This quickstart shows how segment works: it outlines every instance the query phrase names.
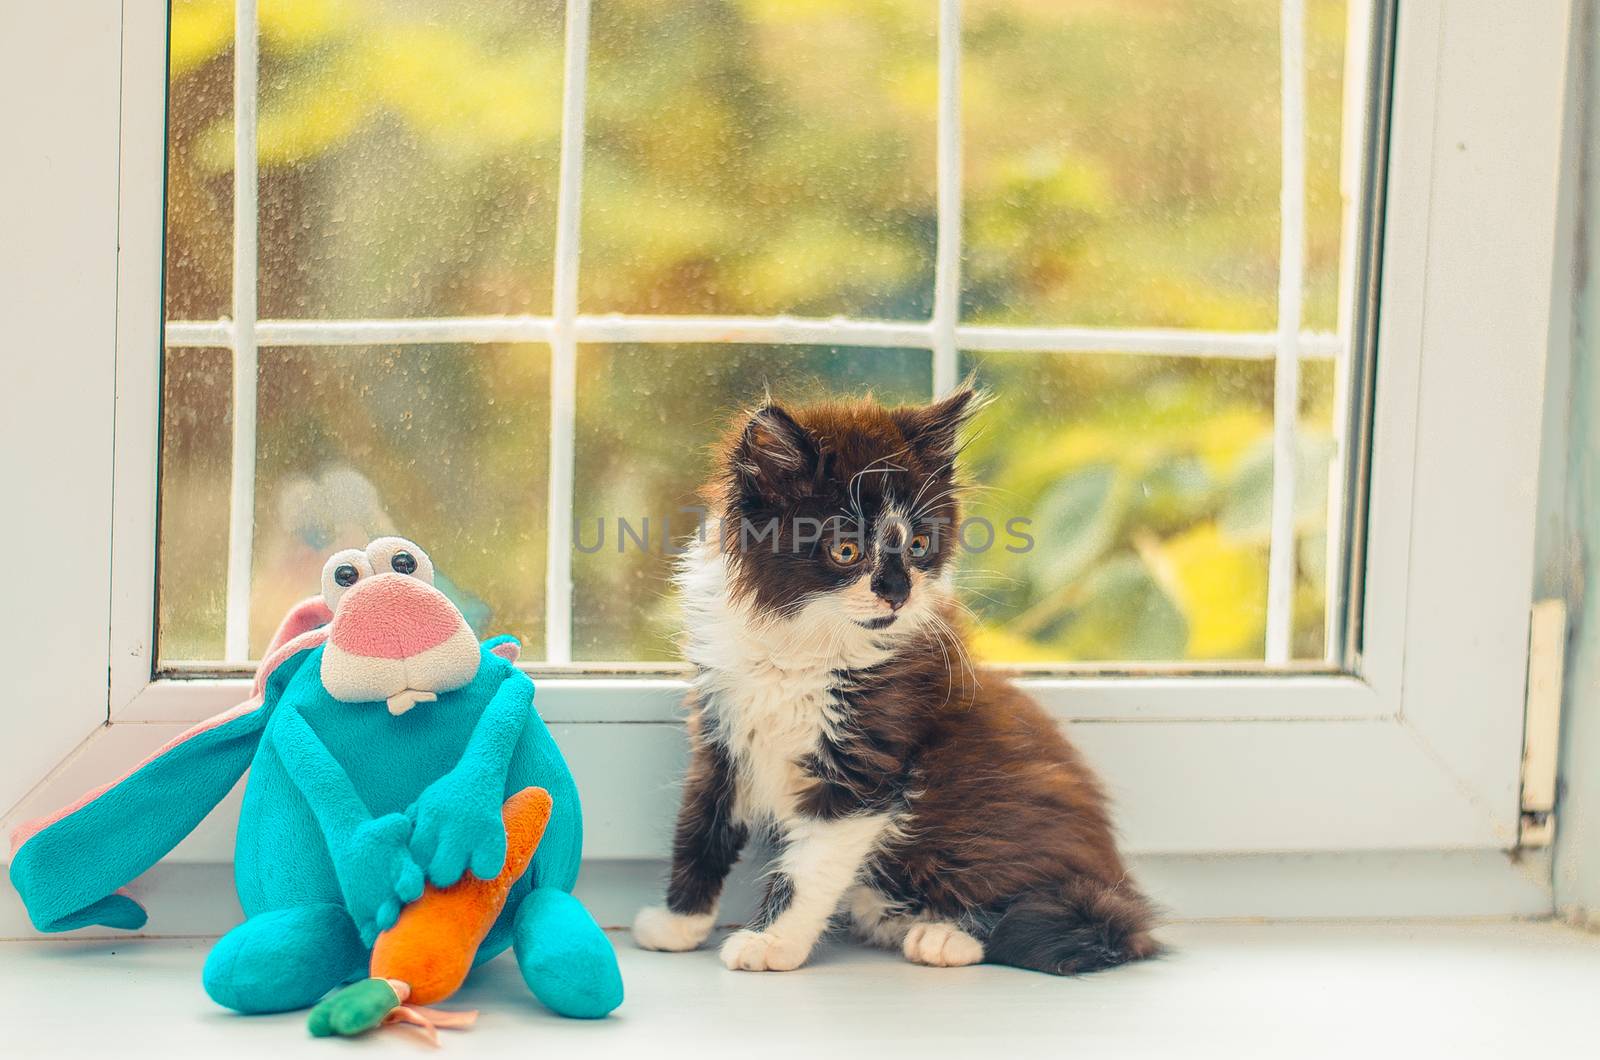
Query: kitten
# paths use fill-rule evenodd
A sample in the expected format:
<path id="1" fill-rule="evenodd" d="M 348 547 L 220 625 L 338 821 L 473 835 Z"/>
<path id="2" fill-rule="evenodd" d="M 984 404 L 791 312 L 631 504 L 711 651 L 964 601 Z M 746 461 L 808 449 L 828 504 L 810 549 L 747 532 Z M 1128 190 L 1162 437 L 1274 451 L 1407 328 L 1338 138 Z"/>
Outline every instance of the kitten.
<path id="1" fill-rule="evenodd" d="M 725 941 L 720 957 L 732 970 L 789 970 L 803 964 L 837 912 L 846 914 L 856 935 L 925 965 L 956 966 L 986 961 L 1061 974 L 1087 972 L 1154 955 L 1150 905 L 1131 882 L 1119 856 L 1100 784 L 1051 719 L 1006 679 L 966 667 L 951 586 L 959 518 L 955 463 L 958 433 L 979 402 L 968 386 L 931 405 L 888 409 L 870 400 L 787 409 L 771 402 L 735 427 L 725 442 L 705 499 L 714 522 L 685 558 L 678 580 L 687 613 L 687 656 L 698 667 L 688 703 L 692 756 L 676 830 L 666 906 L 641 910 L 632 931 L 648 950 L 691 950 L 712 931 L 723 881 L 752 833 L 767 833 L 778 850 L 756 918 Z"/>

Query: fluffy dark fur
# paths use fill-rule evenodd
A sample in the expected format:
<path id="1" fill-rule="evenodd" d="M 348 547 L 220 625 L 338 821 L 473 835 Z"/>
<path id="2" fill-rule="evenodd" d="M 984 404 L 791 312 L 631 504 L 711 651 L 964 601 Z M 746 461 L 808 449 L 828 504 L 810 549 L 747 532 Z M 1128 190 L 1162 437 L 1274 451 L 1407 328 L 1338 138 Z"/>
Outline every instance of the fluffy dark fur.
<path id="1" fill-rule="evenodd" d="M 852 856 L 846 841 L 823 846 L 828 824 L 887 822 L 854 866 L 810 880 L 780 857 L 754 930 L 804 955 L 811 947 L 797 913 L 804 899 L 875 910 L 856 927 L 874 941 L 897 944 L 916 923 L 953 924 L 982 944 L 982 959 L 1061 975 L 1094 971 L 1155 954 L 1150 906 L 1131 881 L 1118 852 L 1103 790 L 1089 767 L 1040 708 L 1001 676 L 968 668 L 956 606 L 941 576 L 955 560 L 953 529 L 960 517 L 955 466 L 958 433 L 978 402 L 965 387 L 934 405 L 888 409 L 869 401 L 785 409 L 772 403 L 740 422 L 726 440 L 707 502 L 722 519 L 730 609 L 782 645 L 786 622 L 806 623 L 809 608 L 839 606 L 839 636 L 859 645 L 860 666 L 844 661 L 815 671 L 820 720 L 814 737 L 788 753 L 764 747 L 759 709 L 743 699 L 740 675 L 702 648 L 703 680 L 691 705 L 692 762 L 678 823 L 667 903 L 691 946 L 704 936 L 723 879 L 753 827 L 770 829 L 781 845 L 800 835 L 815 846 L 807 863 Z M 859 541 L 866 554 L 849 566 L 836 561 L 829 549 L 845 536 Z M 728 956 L 730 966 L 783 968 L 783 959 Z M 640 942 L 680 949 L 641 917 Z M 922 554 L 900 547 L 917 535 L 928 535 Z M 807 694 L 804 674 L 792 679 L 796 698 Z M 785 769 L 786 787 L 760 783 Z M 813 523 L 825 531 L 808 541 Z"/>

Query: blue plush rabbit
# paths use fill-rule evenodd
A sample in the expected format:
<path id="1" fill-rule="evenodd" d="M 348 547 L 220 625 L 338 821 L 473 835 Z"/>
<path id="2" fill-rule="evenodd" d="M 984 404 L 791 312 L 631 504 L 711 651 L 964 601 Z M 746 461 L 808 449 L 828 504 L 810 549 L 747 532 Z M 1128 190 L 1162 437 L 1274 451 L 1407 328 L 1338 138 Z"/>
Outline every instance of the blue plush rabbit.
<path id="1" fill-rule="evenodd" d="M 365 975 L 373 941 L 428 884 L 447 888 L 468 872 L 486 880 L 499 874 L 507 853 L 500 806 L 509 795 L 534 785 L 548 791 L 554 804 L 543 839 L 476 955 L 480 963 L 512 944 L 528 987 L 552 1010 L 571 1017 L 602 1017 L 622 1002 L 622 985 L 612 944 L 572 894 L 581 855 L 581 813 L 574 779 L 533 705 L 534 685 L 514 664 L 518 646 L 508 637 L 478 643 L 460 612 L 433 584 L 432 564 L 422 549 L 400 538 L 385 538 L 332 556 L 323 570 L 323 596 L 294 608 L 272 643 L 248 701 L 187 731 L 119 781 L 20 831 L 10 875 L 40 931 L 60 931 L 96 924 L 132 930 L 143 925 L 145 910 L 118 889 L 160 859 L 218 803 L 249 768 L 236 845 L 236 886 L 247 919 L 219 940 L 205 964 L 205 989 L 217 1003 L 242 1012 L 286 1011 L 311 1005 L 332 988 Z"/>

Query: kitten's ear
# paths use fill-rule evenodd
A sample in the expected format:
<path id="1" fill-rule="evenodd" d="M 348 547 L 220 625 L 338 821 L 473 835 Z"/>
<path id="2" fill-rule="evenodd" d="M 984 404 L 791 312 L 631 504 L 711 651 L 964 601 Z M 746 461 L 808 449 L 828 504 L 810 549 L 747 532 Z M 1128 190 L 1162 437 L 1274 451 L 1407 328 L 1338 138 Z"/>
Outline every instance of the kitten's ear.
<path id="1" fill-rule="evenodd" d="M 959 449 L 959 433 L 974 414 L 986 403 L 986 399 L 976 388 L 970 378 L 946 396 L 927 405 L 897 408 L 891 414 L 909 444 L 924 459 L 934 464 L 947 467 L 953 464 Z"/>
<path id="2" fill-rule="evenodd" d="M 778 404 L 768 403 L 753 414 L 743 429 L 731 455 L 731 469 L 741 486 L 772 498 L 783 498 L 807 491 L 815 480 L 820 462 L 820 452 L 815 439 Z"/>

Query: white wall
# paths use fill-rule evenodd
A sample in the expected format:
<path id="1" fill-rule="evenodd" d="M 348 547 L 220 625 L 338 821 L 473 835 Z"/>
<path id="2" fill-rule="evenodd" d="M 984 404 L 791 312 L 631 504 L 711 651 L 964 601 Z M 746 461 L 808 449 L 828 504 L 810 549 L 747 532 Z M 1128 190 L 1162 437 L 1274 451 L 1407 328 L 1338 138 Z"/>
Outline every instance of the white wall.
<path id="1" fill-rule="evenodd" d="M 114 377 L 115 370 L 121 5 L 89 3 L 65 20 L 48 5 L 10 2 L 0 6 L 0 322 L 0 556 L 4 558 L 0 626 L 0 812 L 17 802 L 37 776 L 40 761 L 59 761 L 106 716 Z M 71 395 L 70 414 L 62 416 L 61 394 Z"/>

